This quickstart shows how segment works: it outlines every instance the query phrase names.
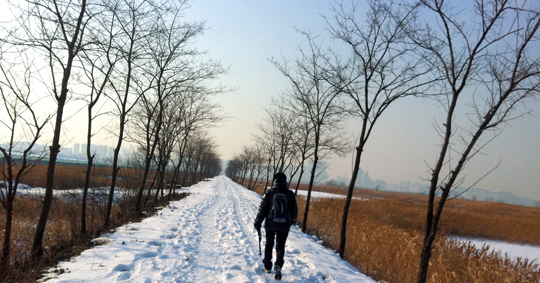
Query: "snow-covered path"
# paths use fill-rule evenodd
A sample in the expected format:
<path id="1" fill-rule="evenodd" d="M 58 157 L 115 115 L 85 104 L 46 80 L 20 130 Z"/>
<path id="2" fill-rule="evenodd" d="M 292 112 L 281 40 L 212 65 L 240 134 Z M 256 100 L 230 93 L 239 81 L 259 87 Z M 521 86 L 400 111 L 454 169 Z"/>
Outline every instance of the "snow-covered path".
<path id="1" fill-rule="evenodd" d="M 261 197 L 221 175 L 208 182 L 202 182 L 189 188 L 190 196 L 182 200 L 174 202 L 157 215 L 146 219 L 139 223 L 133 223 L 118 228 L 115 233 L 105 235 L 104 238 L 108 243 L 85 251 L 79 256 L 58 265 L 59 272 L 49 274 L 41 281 L 52 282 L 272 282 L 273 276 L 263 273 L 259 252 L 257 233 L 253 227 L 254 218 Z M 283 282 L 375 282 L 342 260 L 333 252 L 320 245 L 311 237 L 302 233 L 296 227 L 291 231 L 286 247 L 285 263 L 283 269 Z M 264 249 L 264 234 L 262 246 Z"/>

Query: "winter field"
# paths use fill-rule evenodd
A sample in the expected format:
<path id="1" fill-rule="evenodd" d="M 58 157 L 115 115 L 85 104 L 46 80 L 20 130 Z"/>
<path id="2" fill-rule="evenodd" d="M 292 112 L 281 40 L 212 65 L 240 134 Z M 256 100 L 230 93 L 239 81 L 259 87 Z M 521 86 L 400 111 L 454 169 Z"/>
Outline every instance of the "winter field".
<path id="1" fill-rule="evenodd" d="M 469 242 L 479 249 L 486 247 L 493 251 L 502 255 L 506 255 L 513 260 L 522 260 L 526 259 L 530 261 L 540 262 L 540 247 L 536 246 L 510 243 L 499 241 L 480 239 L 457 237 L 451 237 L 464 242 Z M 345 196 L 331 193 L 313 191 L 311 195 L 314 198 L 345 198 Z M 307 196 L 307 191 L 299 190 L 297 195 L 303 196 Z M 355 197 L 355 199 L 369 201 L 369 199 Z"/>
<path id="2" fill-rule="evenodd" d="M 323 192 L 316 191 L 312 191 L 311 196 L 313 198 L 341 198 L 345 199 L 346 197 L 345 195 L 341 195 Z M 303 196 L 307 196 L 307 191 L 303 190 L 299 190 L 297 193 L 297 195 Z M 357 197 L 353 197 L 353 199 L 368 201 L 369 201 L 369 199 L 361 198 Z"/>
<path id="3" fill-rule="evenodd" d="M 219 176 L 208 182 L 203 182 L 186 189 L 190 194 L 187 198 L 172 203 L 155 216 L 149 217 L 138 223 L 133 223 L 119 227 L 114 233 L 103 235 L 99 240 L 105 244 L 84 251 L 81 255 L 61 263 L 42 278 L 41 282 L 273 282 L 273 275 L 263 273 L 259 250 L 257 233 L 253 226 L 254 219 L 261 197 L 256 193 L 248 190 L 223 176 Z M 332 251 L 322 246 L 316 239 L 301 232 L 298 228 L 294 227 L 289 235 L 286 247 L 286 254 L 282 282 L 375 282 L 341 259 Z M 261 244 L 264 249 L 264 230 Z"/>
<path id="4" fill-rule="evenodd" d="M 469 242 L 476 246 L 477 248 L 481 249 L 487 247 L 492 251 L 499 253 L 502 255 L 507 255 L 510 259 L 515 260 L 522 260 L 526 259 L 530 261 L 540 262 L 540 247 L 536 246 L 529 245 L 525 245 L 503 242 L 499 241 L 479 239 L 459 238 L 455 238 L 462 241 Z"/>

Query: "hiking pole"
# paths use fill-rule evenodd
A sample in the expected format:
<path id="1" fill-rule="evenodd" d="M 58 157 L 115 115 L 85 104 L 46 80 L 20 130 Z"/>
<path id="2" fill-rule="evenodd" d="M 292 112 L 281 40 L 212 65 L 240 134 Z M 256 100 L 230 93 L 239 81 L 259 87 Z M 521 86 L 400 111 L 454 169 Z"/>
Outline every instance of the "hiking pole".
<path id="1" fill-rule="evenodd" d="M 258 232 L 259 244 L 259 254 L 260 258 L 262 256 L 261 247 L 261 238 L 262 238 L 261 234 L 261 230 L 259 229 L 256 231 Z"/>

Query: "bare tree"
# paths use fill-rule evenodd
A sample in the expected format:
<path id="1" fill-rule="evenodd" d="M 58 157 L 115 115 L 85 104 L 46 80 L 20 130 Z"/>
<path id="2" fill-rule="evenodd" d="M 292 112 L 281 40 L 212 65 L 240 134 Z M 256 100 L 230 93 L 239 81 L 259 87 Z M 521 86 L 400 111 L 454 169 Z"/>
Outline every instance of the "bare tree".
<path id="1" fill-rule="evenodd" d="M 269 179 L 275 171 L 277 165 L 276 158 L 278 150 L 279 145 L 277 142 L 276 136 L 270 134 L 271 132 L 270 130 L 266 130 L 262 124 L 260 127 L 262 135 L 256 135 L 253 137 L 257 145 L 263 156 L 266 170 L 265 174 L 266 176 L 266 180 L 263 194 L 264 192 L 265 194 L 269 183 Z M 235 168 L 236 173 L 236 166 L 239 166 L 238 160 L 236 160 L 230 164 L 231 168 Z M 232 177 L 230 177 L 234 180 L 239 181 Z"/>
<path id="2" fill-rule="evenodd" d="M 369 8 L 364 23 L 357 19 L 358 10 L 356 4 L 346 7 L 343 2 L 333 8 L 334 16 L 327 20 L 332 35 L 343 42 L 350 50 L 350 57 L 344 66 L 336 64 L 332 69 L 336 76 L 335 84 L 343 89 L 343 91 L 353 102 L 353 115 L 358 116 L 361 122 L 360 134 L 355 148 L 356 154 L 341 223 L 339 254 L 343 259 L 345 252 L 348 213 L 360 165 L 363 151 L 376 123 L 389 106 L 400 98 L 417 93 L 419 86 L 428 84 L 428 80 L 420 81 L 426 72 L 421 62 L 403 42 L 405 35 L 400 26 L 408 21 L 410 13 L 405 12 L 399 23 L 393 20 L 392 16 L 386 11 L 393 5 L 393 1 L 372 0 L 368 1 Z"/>
<path id="3" fill-rule="evenodd" d="M 145 166 L 143 180 L 139 188 L 137 200 L 142 197 L 151 162 L 155 162 L 160 169 L 160 173 L 157 182 L 158 188 L 162 188 L 165 171 L 171 160 L 173 149 L 178 146 L 177 150 L 178 158 L 175 162 L 173 180 L 177 180 L 184 154 L 190 138 L 195 134 L 208 128 L 216 126 L 221 117 L 218 106 L 209 100 L 214 91 L 199 87 L 187 87 L 183 90 L 179 87 L 177 91 L 168 95 L 162 105 L 148 103 L 148 98 L 144 99 L 131 126 L 133 139 L 141 148 L 145 154 Z M 155 112 L 163 105 L 162 114 Z M 140 205 L 138 201 L 135 208 L 140 210 Z M 157 194 L 155 200 L 157 201 Z"/>
<path id="4" fill-rule="evenodd" d="M 176 147 L 180 140 L 178 136 L 178 130 L 180 126 L 180 123 L 177 119 L 176 110 L 174 107 L 168 106 L 163 116 L 164 121 L 160 136 L 158 148 L 158 163 L 160 174 L 159 179 L 161 183 L 162 198 L 164 198 L 163 191 L 165 183 L 169 186 L 169 190 L 168 197 L 170 200 L 172 189 L 171 184 L 165 180 L 167 171 L 169 171 L 170 165 L 172 161 L 172 153 Z M 174 172 L 174 168 L 170 168 L 173 169 Z"/>
<path id="5" fill-rule="evenodd" d="M 137 198 L 136 209 L 140 209 L 140 199 L 146 183 L 146 179 L 151 161 L 154 157 L 156 147 L 165 140 L 161 133 L 163 126 L 164 115 L 167 107 L 172 107 L 171 99 L 176 95 L 199 88 L 207 80 L 215 78 L 224 71 L 220 64 L 213 62 L 200 63 L 195 59 L 202 54 L 194 49 L 188 47 L 189 43 L 204 30 L 204 24 L 183 22 L 181 17 L 184 10 L 183 2 L 167 4 L 160 8 L 156 22 L 157 28 L 152 36 L 148 38 L 146 45 L 149 59 L 145 69 L 145 76 L 149 78 L 149 91 L 142 101 L 147 113 L 145 141 L 146 155 L 146 164 Z M 166 152 L 158 152 L 159 165 L 163 168 L 160 174 L 163 174 L 170 157 Z M 162 175 L 158 182 L 158 188 L 163 187 Z"/>
<path id="6" fill-rule="evenodd" d="M 299 116 L 294 112 L 290 110 L 295 108 L 290 106 L 294 101 L 287 101 L 286 97 L 282 96 L 278 99 L 273 101 L 266 110 L 268 116 L 259 127 L 262 135 L 255 135 L 254 138 L 261 152 L 266 152 L 266 161 L 269 171 L 267 175 L 270 176 L 277 172 L 290 172 L 289 183 L 291 183 L 298 172 L 301 172 L 296 185 L 295 193 L 297 192 L 304 170 L 305 162 L 312 156 L 313 142 L 313 128 L 311 122 L 305 117 Z"/>
<path id="7" fill-rule="evenodd" d="M 81 210 L 81 235 L 85 235 L 87 231 L 86 215 L 88 190 L 90 185 L 92 168 L 95 155 L 92 151 L 93 122 L 98 116 L 106 113 L 95 114 L 94 109 L 102 96 L 107 89 L 115 65 L 121 57 L 115 41 L 117 31 L 117 18 L 114 12 L 117 8 L 117 3 L 113 2 L 111 7 L 106 0 L 101 6 L 92 13 L 97 20 L 87 28 L 87 41 L 89 42 L 79 55 L 84 75 L 80 79 L 80 83 L 87 86 L 89 91 L 82 95 L 82 99 L 87 102 L 87 132 L 86 147 L 87 165 L 85 179 L 85 184 L 83 190 Z"/>
<path id="8" fill-rule="evenodd" d="M 296 154 L 296 163 L 297 165 L 295 170 L 300 172 L 295 188 L 295 196 L 296 196 L 304 173 L 305 163 L 312 158 L 313 152 L 314 141 L 313 140 L 313 127 L 309 120 L 305 117 L 298 117 L 300 118 L 296 121 L 297 125 L 294 135 L 293 149 Z M 291 179 L 292 182 L 292 176 Z"/>
<path id="9" fill-rule="evenodd" d="M 238 156 L 237 155 L 232 158 L 232 159 L 228 161 L 225 171 L 226 176 L 227 176 L 238 183 L 239 173 L 242 166 L 241 164 L 242 162 Z"/>
<path id="10" fill-rule="evenodd" d="M 261 132 L 261 136 L 255 135 L 254 138 L 258 145 L 262 148 L 266 148 L 268 153 L 268 159 L 270 168 L 272 171 L 272 175 L 278 172 L 286 172 L 290 169 L 295 158 L 294 143 L 293 139 L 296 131 L 296 114 L 286 109 L 284 104 L 285 102 L 283 98 L 278 99 L 280 100 L 273 100 L 266 110 L 267 116 L 258 127 Z"/>
<path id="11" fill-rule="evenodd" d="M 335 134 L 341 130 L 341 123 L 345 114 L 344 106 L 340 104 L 339 94 L 342 90 L 329 82 L 328 63 L 332 61 L 322 50 L 322 47 L 315 42 L 311 35 L 304 33 L 308 41 L 308 50 L 300 49 L 301 57 L 295 61 L 295 69 L 291 70 L 287 64 L 287 62 L 281 63 L 274 61 L 273 62 L 277 69 L 290 81 L 292 89 L 286 95 L 290 98 L 291 104 L 291 111 L 295 113 L 299 116 L 308 119 L 312 125 L 314 134 L 313 159 L 313 165 L 311 173 L 302 227 L 302 232 L 306 231 L 312 189 L 321 152 L 324 149 L 330 150 L 336 153 L 343 153 L 343 148 L 339 140 L 340 136 Z"/>
<path id="12" fill-rule="evenodd" d="M 24 177 L 41 158 L 44 153 L 36 153 L 32 151 L 45 126 L 50 121 L 51 115 L 41 118 L 36 111 L 36 101 L 32 89 L 32 80 L 31 63 L 26 60 L 22 60 L 23 69 L 21 78 L 16 72 L 18 63 L 8 64 L 4 59 L 4 50 L 0 50 L 0 93 L 6 119 L 2 119 L 0 125 L 8 129 L 2 133 L 9 133 L 2 138 L 7 138 L 6 146 L 0 146 L 0 151 L 2 155 L 2 163 L 1 172 L 3 181 L 0 187 L 0 203 L 6 211 L 5 225 L 3 231 L 4 238 L 2 245 L 0 261 L 0 272 L 7 274 L 10 264 L 12 227 L 14 203 L 18 188 Z M 17 52 L 17 56 L 11 57 L 20 58 L 21 53 Z"/>
<path id="13" fill-rule="evenodd" d="M 63 0 L 41 1 L 27 0 L 25 5 L 15 6 L 20 12 L 16 17 L 17 29 L 13 30 L 5 40 L 13 44 L 26 47 L 36 52 L 45 63 L 49 72 L 47 81 L 42 82 L 47 86 L 57 105 L 54 127 L 54 133 L 50 149 L 45 189 L 45 193 L 41 215 L 37 224 L 32 249 L 32 255 L 35 259 L 43 254 L 43 248 L 42 244 L 49 212 L 51 208 L 54 185 L 54 179 L 57 156 L 60 151 L 60 138 L 65 105 L 68 100 L 69 84 L 77 55 L 82 48 L 85 28 L 90 19 L 86 13 L 87 5 L 86 0 L 78 1 Z"/>
<path id="14" fill-rule="evenodd" d="M 143 177 L 138 192 L 136 207 L 136 211 L 140 211 L 142 193 L 145 187 L 151 163 L 154 158 L 155 151 L 159 144 L 161 139 L 160 135 L 163 122 L 163 116 L 168 105 L 168 98 L 176 93 L 183 81 L 181 77 L 183 75 L 182 66 L 186 64 L 178 60 L 184 55 L 193 52 L 185 49 L 185 45 L 189 39 L 199 34 L 203 29 L 202 24 L 190 25 L 184 25 L 180 23 L 180 15 L 182 11 L 182 1 L 178 7 L 174 5 L 161 7 L 156 18 L 156 27 L 155 32 L 152 37 L 147 37 L 146 48 L 149 58 L 145 70 L 145 77 L 150 78 L 148 82 L 148 88 L 151 89 L 148 96 L 143 97 L 142 101 L 144 106 L 145 115 L 144 128 L 143 127 L 144 136 L 145 168 L 143 172 Z M 163 153 L 159 151 L 158 155 L 159 159 L 158 166 L 164 166 Z M 158 179 L 158 193 L 163 181 L 164 180 Z M 158 194 L 156 192 L 156 202 Z"/>
<path id="15" fill-rule="evenodd" d="M 493 139 L 481 140 L 482 135 L 491 131 L 502 131 L 501 126 L 511 120 L 523 115 L 518 106 L 528 98 L 537 95 L 540 90 L 540 57 L 537 52 L 539 36 L 538 31 L 540 24 L 540 4 L 536 1 L 475 1 L 458 7 L 456 3 L 440 0 L 425 0 L 413 3 L 419 12 L 425 13 L 423 17 L 417 17 L 414 22 L 402 25 L 411 43 L 433 69 L 435 76 L 441 76 L 445 79 L 432 87 L 440 91 L 439 101 L 446 114 L 445 121 L 435 127 L 441 137 L 441 147 L 435 164 L 431 169 L 430 184 L 425 229 L 417 282 L 426 282 L 428 275 L 428 268 L 433 246 L 439 227 L 443 209 L 452 189 L 463 183 L 465 178 L 459 177 L 468 161 L 483 150 L 484 146 Z M 471 106 L 470 111 L 463 109 L 467 105 Z M 402 20 L 397 16 L 398 23 Z M 440 199 L 435 198 L 440 193 Z"/>
<path id="16" fill-rule="evenodd" d="M 119 155 L 124 139 L 126 123 L 131 112 L 140 99 L 148 90 L 136 86 L 142 84 L 138 81 L 143 81 L 144 55 L 144 51 L 147 40 L 152 34 L 155 21 L 153 5 L 150 1 L 144 0 L 131 1 L 125 0 L 119 0 L 115 3 L 111 3 L 115 8 L 113 12 L 118 21 L 119 28 L 115 42 L 122 55 L 122 59 L 117 64 L 117 66 L 111 75 L 110 84 L 111 89 L 110 93 L 105 93 L 115 105 L 116 114 L 118 118 L 117 141 L 113 155 L 111 181 L 105 216 L 104 227 L 110 226 L 110 217 L 119 168 Z"/>
<path id="17" fill-rule="evenodd" d="M 244 176 L 242 178 L 242 184 L 247 178 L 248 180 L 247 188 L 251 190 L 252 190 L 252 183 L 255 172 L 256 172 L 255 167 L 255 158 L 256 156 L 255 147 L 251 146 L 244 146 L 241 153 L 240 154 L 241 159 L 243 160 L 245 164 L 244 168 L 245 168 Z"/>
<path id="18" fill-rule="evenodd" d="M 189 181 L 190 183 L 194 183 L 202 179 L 202 171 L 204 166 L 203 163 L 207 152 L 215 152 L 216 145 L 210 136 L 205 132 L 197 131 L 191 139 L 189 140 L 186 151 L 186 161 L 183 163 L 184 173 L 183 183 L 185 184 Z"/>
<path id="19" fill-rule="evenodd" d="M 253 190 L 254 190 L 263 183 L 263 179 L 262 181 L 261 178 L 267 178 L 264 174 L 268 171 L 266 169 L 267 165 L 266 160 L 263 149 L 259 145 L 255 145 L 253 151 L 253 167 L 252 174 L 250 179 L 255 183 L 249 187 Z"/>
<path id="20" fill-rule="evenodd" d="M 229 163 L 226 171 L 228 176 L 230 173 L 230 177 L 236 180 L 241 184 L 245 183 L 246 179 L 249 179 L 248 182 L 247 188 L 253 190 L 252 185 L 251 185 L 255 175 L 259 167 L 256 163 L 260 158 L 260 154 L 257 153 L 258 147 L 256 146 L 244 146 L 241 152 L 235 155 Z"/>
<path id="21" fill-rule="evenodd" d="M 220 121 L 224 119 L 224 115 L 220 111 L 219 106 L 210 100 L 211 96 L 223 90 L 221 88 L 215 89 L 207 89 L 199 87 L 181 92 L 180 94 L 173 97 L 173 105 L 168 110 L 174 114 L 174 121 L 175 128 L 172 129 L 177 140 L 177 149 L 175 150 L 176 160 L 172 160 L 174 167 L 173 188 L 178 181 L 187 146 L 190 139 L 199 131 L 212 127 L 218 126 Z"/>
<path id="22" fill-rule="evenodd" d="M 219 175 L 222 170 L 221 165 L 221 160 L 216 150 L 217 146 L 214 142 L 209 149 L 204 152 L 202 158 L 200 166 L 200 170 L 201 178 L 202 179 L 210 178 Z"/>

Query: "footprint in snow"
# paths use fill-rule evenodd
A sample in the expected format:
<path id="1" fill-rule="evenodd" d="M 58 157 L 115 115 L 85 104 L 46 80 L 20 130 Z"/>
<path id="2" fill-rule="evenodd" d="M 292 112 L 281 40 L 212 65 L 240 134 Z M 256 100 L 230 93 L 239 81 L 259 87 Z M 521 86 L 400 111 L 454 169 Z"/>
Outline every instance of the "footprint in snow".
<path id="1" fill-rule="evenodd" d="M 131 269 L 132 268 L 128 265 L 123 264 L 119 264 L 112 270 L 122 272 L 130 271 Z"/>
<path id="2" fill-rule="evenodd" d="M 156 246 L 162 246 L 163 244 L 162 242 L 156 241 L 151 241 L 147 244 L 149 245 Z"/>
<path id="3" fill-rule="evenodd" d="M 242 269 L 240 265 L 234 265 L 230 267 L 229 270 L 241 270 Z"/>
<path id="4" fill-rule="evenodd" d="M 288 253 L 295 254 L 299 254 L 302 252 L 300 250 L 295 248 L 295 249 L 292 250 Z"/>
<path id="5" fill-rule="evenodd" d="M 142 258 L 149 258 L 156 257 L 157 255 L 157 253 L 153 252 L 146 252 L 142 254 L 141 257 Z"/>
<path id="6" fill-rule="evenodd" d="M 164 238 L 171 239 L 175 238 L 178 236 L 175 234 L 170 234 L 165 236 L 164 237 Z"/>

